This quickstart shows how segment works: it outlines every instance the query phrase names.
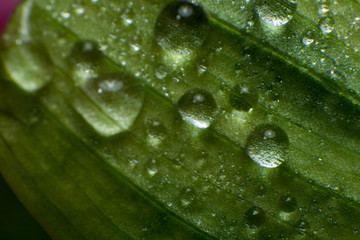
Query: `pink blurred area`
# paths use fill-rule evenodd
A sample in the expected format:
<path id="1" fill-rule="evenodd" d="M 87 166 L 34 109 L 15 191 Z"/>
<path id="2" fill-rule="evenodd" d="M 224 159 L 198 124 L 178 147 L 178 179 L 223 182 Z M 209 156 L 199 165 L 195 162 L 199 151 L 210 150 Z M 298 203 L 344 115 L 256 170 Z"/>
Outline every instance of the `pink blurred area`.
<path id="1" fill-rule="evenodd" d="M 11 15 L 11 14 L 15 8 L 18 3 L 22 1 L 20 0 L 0 0 L 0 34 L 2 34 Z"/>

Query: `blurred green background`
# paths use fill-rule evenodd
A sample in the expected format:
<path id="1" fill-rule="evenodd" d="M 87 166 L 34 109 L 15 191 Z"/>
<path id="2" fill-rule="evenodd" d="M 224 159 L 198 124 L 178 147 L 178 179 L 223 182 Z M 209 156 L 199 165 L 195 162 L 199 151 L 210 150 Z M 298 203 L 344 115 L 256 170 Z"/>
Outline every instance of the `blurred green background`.
<path id="1" fill-rule="evenodd" d="M 0 240 L 50 240 L 51 238 L 45 233 L 41 227 L 31 215 L 27 211 L 17 198 L 10 188 L 1 175 L 0 176 Z"/>

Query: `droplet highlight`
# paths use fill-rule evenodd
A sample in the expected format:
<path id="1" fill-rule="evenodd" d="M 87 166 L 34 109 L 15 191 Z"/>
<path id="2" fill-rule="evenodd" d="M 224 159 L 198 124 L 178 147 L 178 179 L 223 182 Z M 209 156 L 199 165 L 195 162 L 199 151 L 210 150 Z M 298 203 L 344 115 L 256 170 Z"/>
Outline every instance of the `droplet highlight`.
<path id="1" fill-rule="evenodd" d="M 97 44 L 90 41 L 78 41 L 73 47 L 70 56 L 69 55 L 70 61 L 69 63 L 72 70 L 72 75 L 74 82 L 75 80 L 76 85 L 80 85 L 87 81 L 88 79 L 96 77 L 98 73 L 101 63 L 103 59 L 103 55 L 99 48 Z"/>
<path id="2" fill-rule="evenodd" d="M 291 195 L 287 194 L 289 195 L 285 195 L 280 198 L 279 205 L 282 211 L 289 213 L 295 211 L 295 210 L 297 206 L 297 201 L 295 197 Z"/>
<path id="3" fill-rule="evenodd" d="M 255 3 L 255 11 L 259 17 L 260 21 L 265 24 L 270 28 L 278 28 L 288 23 L 294 16 L 297 6 L 296 0 L 271 0 L 273 1 L 265 0 L 257 0 Z"/>
<path id="4" fill-rule="evenodd" d="M 184 94 L 177 102 L 177 106 L 180 113 L 185 121 L 190 123 L 199 128 L 208 128 L 210 125 L 216 111 L 216 103 L 212 95 L 205 90 L 197 89 L 192 89 Z"/>
<path id="5" fill-rule="evenodd" d="M 246 146 L 246 151 L 248 155 L 252 160 L 258 164 L 263 167 L 270 168 L 276 168 L 284 162 L 286 158 L 286 154 L 289 144 L 288 136 L 280 127 L 270 124 L 265 124 L 256 127 L 249 135 Z"/>
<path id="6" fill-rule="evenodd" d="M 264 210 L 262 208 L 255 206 L 253 206 L 246 211 L 245 216 L 245 220 L 247 225 L 251 227 L 259 227 L 264 224 L 266 219 Z"/>
<path id="7" fill-rule="evenodd" d="M 112 74 L 101 74 L 88 80 L 85 84 L 81 85 L 81 88 L 91 100 L 87 103 L 82 103 L 76 104 L 76 108 L 84 117 L 97 131 L 103 135 L 109 136 L 128 130 L 136 119 L 143 105 L 144 95 L 144 90 L 132 77 L 127 75 L 124 73 L 114 73 Z M 94 113 L 100 109 L 102 110 L 98 115 Z M 95 103 L 96 107 L 94 107 L 90 102 Z"/>
<path id="8" fill-rule="evenodd" d="M 319 27 L 321 31 L 325 34 L 327 34 L 331 33 L 334 29 L 335 22 L 333 17 L 329 15 L 330 16 L 322 17 L 319 22 Z"/>
<path id="9" fill-rule="evenodd" d="M 191 54 L 201 46 L 206 38 L 209 27 L 209 19 L 207 14 L 201 6 L 187 1 L 176 1 L 171 3 L 164 8 L 157 19 L 155 27 L 155 38 L 159 46 L 168 51 L 174 54 L 187 55 Z"/>

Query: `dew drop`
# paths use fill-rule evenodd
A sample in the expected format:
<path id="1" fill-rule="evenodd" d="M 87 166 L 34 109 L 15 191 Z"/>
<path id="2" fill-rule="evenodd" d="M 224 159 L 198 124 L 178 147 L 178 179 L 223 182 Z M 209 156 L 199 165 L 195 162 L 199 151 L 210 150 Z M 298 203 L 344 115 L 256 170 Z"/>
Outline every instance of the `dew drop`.
<path id="1" fill-rule="evenodd" d="M 151 177 L 155 176 L 158 172 L 157 164 L 155 159 L 150 160 L 147 164 L 146 169 L 147 174 Z"/>
<path id="2" fill-rule="evenodd" d="M 270 28 L 277 28 L 286 24 L 292 19 L 296 10 L 297 6 L 296 0 L 275 0 L 271 1 L 267 0 L 256 0 L 255 5 L 255 11 L 259 17 L 261 22 L 266 24 Z"/>
<path id="3" fill-rule="evenodd" d="M 254 103 L 256 104 L 258 98 L 257 94 L 254 90 L 249 88 L 249 87 L 238 84 L 234 86 L 230 92 L 229 98 L 231 106 L 235 109 L 241 111 L 249 111 L 250 108 L 252 108 Z"/>
<path id="4" fill-rule="evenodd" d="M 191 54 L 202 45 L 208 32 L 209 26 L 209 22 L 208 15 L 200 5 L 186 1 L 175 1 L 175 2 L 168 4 L 161 12 L 156 22 L 155 29 L 155 37 L 158 44 L 164 49 L 174 54 L 186 55 Z"/>
<path id="5" fill-rule="evenodd" d="M 255 206 L 253 206 L 246 211 L 245 216 L 245 220 L 248 226 L 253 227 L 260 227 L 265 221 L 265 213 L 263 209 L 259 207 Z"/>
<path id="6" fill-rule="evenodd" d="M 189 188 L 186 188 L 181 192 L 179 197 L 180 201 L 180 206 L 184 208 L 188 208 L 191 207 L 196 197 L 195 191 L 191 187 L 187 187 Z"/>
<path id="7" fill-rule="evenodd" d="M 314 41 L 314 31 L 312 30 L 307 30 L 309 31 L 305 31 L 303 35 L 302 42 L 305 46 L 310 46 Z"/>
<path id="8" fill-rule="evenodd" d="M 149 119 L 145 121 L 147 136 L 148 134 L 147 140 L 152 146 L 156 146 L 160 144 L 166 137 L 167 133 L 167 130 L 163 123 L 157 120 L 149 120 Z"/>
<path id="9" fill-rule="evenodd" d="M 212 95 L 205 90 L 197 89 L 192 89 L 184 94 L 178 101 L 177 104 L 178 109 L 184 120 L 190 123 L 199 128 L 208 128 L 212 120 L 216 110 L 216 104 L 214 99 Z"/>
<path id="10" fill-rule="evenodd" d="M 93 78 L 97 76 L 100 65 L 103 59 L 103 54 L 99 49 L 98 45 L 92 42 L 88 41 L 78 41 L 74 46 L 69 57 L 70 59 L 70 65 L 72 69 L 72 75 L 74 82 L 75 80 L 76 85 L 80 85 L 87 81 L 88 79 Z"/>
<path id="11" fill-rule="evenodd" d="M 321 31 L 325 34 L 327 34 L 331 33 L 334 29 L 335 22 L 333 17 L 331 16 L 325 16 L 327 17 L 322 17 L 319 22 L 319 27 Z"/>
<path id="12" fill-rule="evenodd" d="M 284 195 L 286 196 L 282 196 L 280 199 L 279 205 L 282 211 L 289 213 L 294 211 L 295 210 L 297 205 L 297 201 L 296 198 L 290 195 Z"/>
<path id="13" fill-rule="evenodd" d="M 112 120 L 109 122 L 103 122 L 99 116 L 95 114 L 91 114 L 93 108 L 89 108 L 87 104 L 80 104 L 77 109 L 86 116 L 86 120 L 99 132 L 106 135 L 112 135 L 129 129 L 132 125 L 139 113 L 142 107 L 144 98 L 144 93 L 143 89 L 132 77 L 122 73 L 115 73 L 111 74 L 102 74 L 90 79 L 84 84 L 81 87 L 89 98 L 100 108 L 102 112 L 106 114 Z"/>
<path id="14" fill-rule="evenodd" d="M 268 168 L 273 168 L 277 167 L 282 164 L 285 160 L 286 151 L 289 145 L 289 141 L 286 133 L 279 127 L 274 125 L 268 124 L 264 124 L 256 127 L 250 134 L 247 140 L 246 151 L 250 158 L 261 166 Z"/>
<path id="15" fill-rule="evenodd" d="M 25 41 L 21 43 L 21 47 L 15 47 L 11 46 L 6 49 L 1 50 L 1 52 L 4 56 L 5 61 L 3 63 L 4 67 L 11 77 L 15 83 L 19 86 L 24 90 L 32 93 L 38 91 L 50 82 L 53 76 L 55 69 L 52 61 L 46 50 L 43 45 Z"/>

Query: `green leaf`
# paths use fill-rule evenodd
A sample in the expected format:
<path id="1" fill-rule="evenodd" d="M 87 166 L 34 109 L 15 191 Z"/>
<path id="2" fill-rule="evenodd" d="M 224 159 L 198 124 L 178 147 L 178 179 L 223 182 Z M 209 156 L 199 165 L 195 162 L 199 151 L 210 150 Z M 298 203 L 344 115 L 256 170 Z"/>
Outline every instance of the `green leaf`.
<path id="1" fill-rule="evenodd" d="M 360 222 L 360 125 L 359 91 L 360 7 L 357 1 L 344 0 L 340 3 L 324 1 L 318 2 L 301 0 L 245 1 L 163 1 L 147 0 L 125 1 L 60 1 L 35 0 L 24 2 L 18 9 L 2 40 L 0 56 L 2 78 L 0 92 L 0 170 L 23 203 L 54 239 L 357 239 Z"/>

